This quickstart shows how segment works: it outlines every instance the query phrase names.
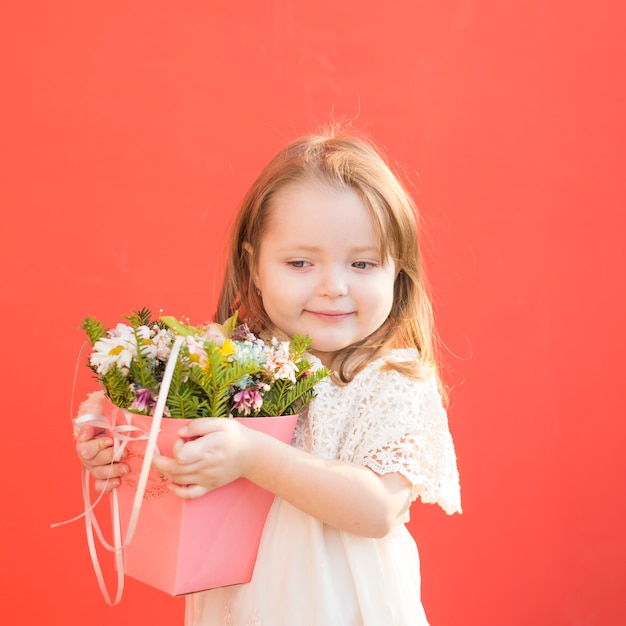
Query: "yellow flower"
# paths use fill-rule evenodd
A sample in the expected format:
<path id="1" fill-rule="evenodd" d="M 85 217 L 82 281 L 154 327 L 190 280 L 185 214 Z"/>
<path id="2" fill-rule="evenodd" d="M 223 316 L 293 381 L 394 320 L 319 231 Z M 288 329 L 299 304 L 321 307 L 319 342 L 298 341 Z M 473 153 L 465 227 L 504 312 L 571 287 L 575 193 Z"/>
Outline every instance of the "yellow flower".
<path id="1" fill-rule="evenodd" d="M 220 349 L 220 353 L 226 360 L 230 356 L 236 352 L 236 346 L 234 342 L 227 338 L 224 343 Z"/>

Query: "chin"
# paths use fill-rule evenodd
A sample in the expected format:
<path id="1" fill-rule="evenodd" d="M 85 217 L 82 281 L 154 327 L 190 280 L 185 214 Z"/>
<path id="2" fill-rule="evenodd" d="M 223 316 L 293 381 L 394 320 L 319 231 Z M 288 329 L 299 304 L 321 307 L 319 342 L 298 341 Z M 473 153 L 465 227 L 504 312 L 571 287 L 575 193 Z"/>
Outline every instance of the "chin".
<path id="1" fill-rule="evenodd" d="M 350 344 L 340 343 L 342 344 L 332 343 L 334 344 L 326 343 L 327 344 L 321 343 L 323 344 L 311 344 L 310 351 L 314 354 L 318 354 L 331 355 L 331 356 L 347 347 Z"/>

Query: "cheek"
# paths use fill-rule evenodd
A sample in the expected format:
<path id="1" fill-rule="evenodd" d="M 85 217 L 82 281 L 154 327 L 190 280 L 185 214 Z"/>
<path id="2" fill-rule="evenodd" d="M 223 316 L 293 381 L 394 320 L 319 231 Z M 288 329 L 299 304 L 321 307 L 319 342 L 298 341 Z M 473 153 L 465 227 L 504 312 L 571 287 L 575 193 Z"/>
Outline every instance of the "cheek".
<path id="1" fill-rule="evenodd" d="M 394 281 L 385 281 L 381 286 L 376 299 L 372 304 L 377 307 L 381 316 L 384 315 L 385 319 L 387 318 L 393 308 L 395 292 L 394 287 Z"/>
<path id="2" fill-rule="evenodd" d="M 271 312 L 275 313 L 287 308 L 295 298 L 295 291 L 283 280 L 262 281 L 261 292 L 261 297 L 264 307 L 268 313 Z"/>

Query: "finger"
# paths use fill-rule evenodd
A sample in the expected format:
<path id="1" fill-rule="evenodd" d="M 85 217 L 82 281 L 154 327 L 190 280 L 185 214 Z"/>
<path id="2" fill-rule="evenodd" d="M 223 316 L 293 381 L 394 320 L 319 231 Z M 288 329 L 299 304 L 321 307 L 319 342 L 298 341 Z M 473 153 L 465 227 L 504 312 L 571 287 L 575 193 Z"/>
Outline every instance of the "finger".
<path id="1" fill-rule="evenodd" d="M 152 462 L 153 467 L 171 481 L 178 484 L 189 484 L 198 480 L 204 467 L 202 463 L 194 463 L 187 465 L 182 465 L 172 458 L 166 457 L 159 457 Z"/>
<path id="2" fill-rule="evenodd" d="M 98 452 L 99 452 L 113 446 L 113 439 L 106 437 L 97 437 L 92 440 L 97 444 Z"/>
<path id="3" fill-rule="evenodd" d="M 78 430 L 76 434 L 76 442 L 84 442 L 95 438 L 96 437 L 101 435 L 106 432 L 104 428 L 95 427 L 91 425 L 82 425 Z"/>
<path id="4" fill-rule="evenodd" d="M 189 471 L 194 466 L 207 463 L 207 455 L 206 442 L 202 447 L 193 446 L 189 448 L 190 444 L 201 441 L 202 440 L 194 440 L 194 442 L 188 442 L 178 439 L 173 443 L 172 457 L 160 455 L 155 455 L 152 462 L 153 466 L 160 471 L 168 472 L 185 471 Z"/>
<path id="5" fill-rule="evenodd" d="M 158 471 L 167 475 L 171 474 L 177 467 L 177 463 L 172 458 L 161 455 L 154 455 L 152 462 L 152 466 Z"/>
<path id="6" fill-rule="evenodd" d="M 189 465 L 198 462 L 201 458 L 206 458 L 206 454 L 211 451 L 209 437 L 205 435 L 201 438 L 197 438 L 190 440 L 185 440 L 179 439 L 175 441 L 173 448 L 173 456 L 180 465 Z"/>
<path id="7" fill-rule="evenodd" d="M 209 492 L 209 490 L 202 486 L 197 484 L 181 485 L 172 483 L 168 486 L 172 492 L 179 497 L 186 500 L 199 498 Z"/>
<path id="8" fill-rule="evenodd" d="M 88 468 L 93 477 L 96 479 L 106 480 L 114 478 L 120 478 L 129 473 L 129 469 L 127 465 L 122 463 L 113 463 L 95 466 L 92 466 Z"/>
<path id="9" fill-rule="evenodd" d="M 109 492 L 120 486 L 121 482 L 120 478 L 112 478 L 108 479 L 98 479 L 94 480 L 94 487 L 97 492 L 103 493 Z"/>
<path id="10" fill-rule="evenodd" d="M 100 453 L 105 450 L 111 449 L 111 457 L 108 462 L 112 460 L 113 453 L 112 449 L 113 441 L 110 437 L 103 436 L 89 439 L 86 441 L 78 441 L 76 448 L 80 457 L 85 460 L 93 460 Z M 107 462 L 103 459 L 101 459 L 102 462 Z"/>
<path id="11" fill-rule="evenodd" d="M 188 475 L 188 468 L 182 466 L 174 459 L 170 457 L 160 456 L 155 456 L 152 462 L 153 467 L 167 478 L 175 482 L 181 483 L 185 483 L 188 481 L 183 481 L 182 477 Z"/>
<path id="12" fill-rule="evenodd" d="M 197 418 L 191 420 L 179 430 L 179 435 L 186 439 L 198 437 L 223 429 L 224 425 L 224 418 Z"/>
<path id="13" fill-rule="evenodd" d="M 223 455 L 228 446 L 226 444 L 230 441 L 227 431 L 234 426 L 240 427 L 239 423 L 234 422 L 228 425 L 220 424 L 216 426 L 210 426 L 202 429 L 206 431 L 204 435 L 181 439 L 176 441 L 173 448 L 173 455 L 180 464 L 190 464 L 199 460 L 217 462 Z M 215 420 L 224 422 L 223 418 L 214 418 Z"/>
<path id="14" fill-rule="evenodd" d="M 181 453 L 184 446 L 184 441 L 181 439 L 177 439 L 173 445 L 172 453 L 174 458 L 180 463 L 184 463 L 186 461 L 183 459 L 181 459 Z"/>
<path id="15" fill-rule="evenodd" d="M 86 441 L 79 441 L 76 445 L 76 452 L 78 452 L 78 456 L 85 461 L 90 461 L 96 457 L 102 451 L 113 446 L 113 441 L 107 437 L 97 437 L 94 439 L 90 439 Z"/>

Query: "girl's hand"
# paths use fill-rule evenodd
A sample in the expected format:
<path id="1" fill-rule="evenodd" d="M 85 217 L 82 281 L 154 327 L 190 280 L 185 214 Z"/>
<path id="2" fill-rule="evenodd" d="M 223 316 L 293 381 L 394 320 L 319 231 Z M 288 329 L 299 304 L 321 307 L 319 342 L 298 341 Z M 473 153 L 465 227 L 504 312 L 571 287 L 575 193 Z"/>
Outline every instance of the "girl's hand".
<path id="1" fill-rule="evenodd" d="M 80 460 L 83 465 L 93 476 L 95 489 L 99 492 L 111 491 L 120 485 L 120 477 L 128 473 L 129 469 L 125 463 L 117 462 L 113 463 L 114 450 L 113 445 L 113 439 L 107 435 L 105 430 L 87 425 L 80 428 L 76 438 L 76 449 Z M 123 451 L 122 458 L 127 457 L 127 452 Z"/>
<path id="2" fill-rule="evenodd" d="M 175 442 L 173 450 L 173 457 L 156 456 L 153 461 L 153 466 L 173 483 L 170 487 L 175 494 L 184 499 L 196 498 L 247 474 L 253 461 L 251 451 L 254 447 L 252 441 L 258 433 L 243 426 L 234 420 L 221 418 L 199 418 L 191 421 L 178 432 L 182 437 Z"/>
<path id="3" fill-rule="evenodd" d="M 79 428 L 76 432 L 76 449 L 80 460 L 84 467 L 91 473 L 95 480 L 94 485 L 98 492 L 110 491 L 120 485 L 120 477 L 128 473 L 129 469 L 126 464 L 117 462 L 112 464 L 114 454 L 112 437 L 108 436 L 105 429 L 95 427 L 87 423 Z M 89 413 L 100 415 L 104 412 L 104 395 L 101 390 L 90 394 L 81 404 L 78 411 L 79 416 Z M 121 457 L 124 458 L 128 455 L 125 450 Z"/>

